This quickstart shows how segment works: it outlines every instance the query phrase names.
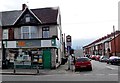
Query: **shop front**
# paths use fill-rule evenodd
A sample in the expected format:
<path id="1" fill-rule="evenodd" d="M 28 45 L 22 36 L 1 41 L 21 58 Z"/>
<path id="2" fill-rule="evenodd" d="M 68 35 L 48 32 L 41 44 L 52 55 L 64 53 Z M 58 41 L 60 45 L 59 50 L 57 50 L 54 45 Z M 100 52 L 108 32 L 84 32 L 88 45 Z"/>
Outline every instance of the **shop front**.
<path id="1" fill-rule="evenodd" d="M 55 56 L 59 54 L 56 53 L 57 51 L 55 47 L 51 47 L 50 46 L 50 45 L 47 45 L 48 44 L 51 44 L 49 40 L 49 43 L 47 41 L 43 43 L 43 41 L 39 40 L 19 40 L 17 41 L 4 41 L 5 48 L 6 50 L 5 54 L 6 60 L 8 66 L 6 67 L 11 68 L 38 68 L 36 67 L 47 69 L 52 69 L 50 68 L 55 67 L 57 58 L 58 56 L 57 57 Z"/>
<path id="2" fill-rule="evenodd" d="M 24 49 L 6 49 L 6 60 L 8 64 L 8 68 L 15 68 L 13 67 L 18 68 L 36 68 L 38 66 L 42 68 L 43 68 L 43 57 L 42 50 L 37 48 L 35 49 L 30 48 L 26 49 L 22 48 Z"/>
<path id="3" fill-rule="evenodd" d="M 36 68 L 38 66 L 42 68 L 44 68 L 43 65 L 43 49 L 42 51 L 40 40 L 19 40 L 17 41 L 8 41 L 4 42 L 6 50 L 5 54 L 7 65 L 8 63 L 8 68 L 15 68 L 13 67 L 18 68 Z"/>

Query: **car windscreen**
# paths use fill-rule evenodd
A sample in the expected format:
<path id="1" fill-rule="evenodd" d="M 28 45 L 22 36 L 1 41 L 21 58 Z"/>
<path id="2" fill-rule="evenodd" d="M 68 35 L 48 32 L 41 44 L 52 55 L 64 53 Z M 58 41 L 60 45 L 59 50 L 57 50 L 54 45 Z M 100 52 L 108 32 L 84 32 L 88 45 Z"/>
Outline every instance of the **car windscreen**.
<path id="1" fill-rule="evenodd" d="M 78 57 L 77 62 L 82 62 L 89 61 L 89 59 L 87 58 L 79 58 Z"/>
<path id="2" fill-rule="evenodd" d="M 110 58 L 108 56 L 104 56 L 103 58 Z"/>

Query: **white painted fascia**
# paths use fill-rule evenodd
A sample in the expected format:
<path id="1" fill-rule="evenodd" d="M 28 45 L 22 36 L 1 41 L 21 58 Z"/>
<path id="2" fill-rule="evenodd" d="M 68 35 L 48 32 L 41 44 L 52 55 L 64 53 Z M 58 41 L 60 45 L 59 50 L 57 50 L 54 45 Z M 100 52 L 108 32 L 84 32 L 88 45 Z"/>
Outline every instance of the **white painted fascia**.
<path id="1" fill-rule="evenodd" d="M 26 11 L 27 7 L 25 7 L 25 8 L 18 18 L 17 18 L 13 24 L 14 26 L 15 24 L 25 11 Z"/>
<path id="2" fill-rule="evenodd" d="M 42 21 L 31 11 L 28 7 L 28 9 L 33 16 L 42 24 Z"/>
<path id="3" fill-rule="evenodd" d="M 60 8 L 58 7 L 52 7 L 53 10 L 58 10 L 57 17 L 57 24 L 60 25 L 61 25 L 60 18 L 61 20 L 60 14 L 61 16 L 60 12 Z"/>
<path id="4" fill-rule="evenodd" d="M 41 20 L 27 7 L 25 7 L 25 9 L 23 11 L 13 24 L 14 26 L 15 24 L 23 14 L 26 10 L 27 8 L 31 14 L 42 24 Z"/>

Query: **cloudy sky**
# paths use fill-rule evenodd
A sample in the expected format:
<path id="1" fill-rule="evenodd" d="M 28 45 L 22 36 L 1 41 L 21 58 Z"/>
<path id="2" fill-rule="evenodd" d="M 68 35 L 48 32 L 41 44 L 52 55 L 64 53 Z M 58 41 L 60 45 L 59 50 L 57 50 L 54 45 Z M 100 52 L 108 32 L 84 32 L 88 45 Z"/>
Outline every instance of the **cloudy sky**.
<path id="1" fill-rule="evenodd" d="M 22 8 L 22 4 L 25 3 L 29 6 L 30 9 L 36 8 L 51 7 L 60 7 L 62 23 L 62 27 L 63 33 L 66 33 L 66 35 L 71 35 L 73 40 L 77 40 L 88 39 L 98 38 L 106 35 L 111 33 L 113 30 L 113 25 L 115 25 L 115 28 L 117 31 L 118 27 L 118 3 L 120 0 L 1 0 L 0 3 L 0 11 L 17 10 L 21 10 Z"/>

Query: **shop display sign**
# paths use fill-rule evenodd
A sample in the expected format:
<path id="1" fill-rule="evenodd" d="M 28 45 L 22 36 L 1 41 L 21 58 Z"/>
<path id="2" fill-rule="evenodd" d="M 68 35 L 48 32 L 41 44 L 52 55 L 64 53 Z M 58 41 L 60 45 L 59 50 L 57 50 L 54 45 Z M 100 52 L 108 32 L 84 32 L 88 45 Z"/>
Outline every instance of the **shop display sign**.
<path id="1" fill-rule="evenodd" d="M 25 40 L 23 41 L 17 41 L 17 47 L 40 47 L 41 45 L 41 44 L 40 40 Z"/>
<path id="2" fill-rule="evenodd" d="M 18 46 L 22 47 L 25 46 L 25 42 L 23 41 L 19 41 L 18 44 Z"/>

